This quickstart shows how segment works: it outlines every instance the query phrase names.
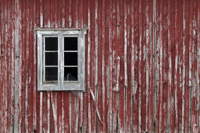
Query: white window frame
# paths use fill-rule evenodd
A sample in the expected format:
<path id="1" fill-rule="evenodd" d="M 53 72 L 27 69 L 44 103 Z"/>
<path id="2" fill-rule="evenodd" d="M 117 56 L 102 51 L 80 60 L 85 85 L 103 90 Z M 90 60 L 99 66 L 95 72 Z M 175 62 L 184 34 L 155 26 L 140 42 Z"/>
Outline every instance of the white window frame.
<path id="1" fill-rule="evenodd" d="M 85 39 L 86 29 L 36 29 L 37 37 L 37 83 L 38 91 L 73 91 L 71 90 L 85 91 Z M 57 83 L 49 82 L 45 82 L 43 81 L 44 77 L 44 55 L 45 57 L 44 50 L 44 38 L 50 36 L 54 37 L 57 36 L 58 38 L 58 81 Z M 64 81 L 64 37 L 77 37 L 78 39 L 78 81 Z"/>

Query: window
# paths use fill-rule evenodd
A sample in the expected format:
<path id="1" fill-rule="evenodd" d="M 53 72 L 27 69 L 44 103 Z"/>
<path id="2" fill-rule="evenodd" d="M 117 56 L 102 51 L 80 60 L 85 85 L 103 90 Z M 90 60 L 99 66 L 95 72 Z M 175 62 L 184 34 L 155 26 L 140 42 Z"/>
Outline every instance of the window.
<path id="1" fill-rule="evenodd" d="M 84 74 L 85 68 L 85 30 L 77 29 L 61 29 L 63 30 L 55 29 L 50 30 L 42 29 L 37 29 L 37 55 L 38 71 L 37 69 L 38 86 L 38 90 L 44 91 L 48 90 L 51 91 L 74 90 L 84 90 L 85 72 Z"/>

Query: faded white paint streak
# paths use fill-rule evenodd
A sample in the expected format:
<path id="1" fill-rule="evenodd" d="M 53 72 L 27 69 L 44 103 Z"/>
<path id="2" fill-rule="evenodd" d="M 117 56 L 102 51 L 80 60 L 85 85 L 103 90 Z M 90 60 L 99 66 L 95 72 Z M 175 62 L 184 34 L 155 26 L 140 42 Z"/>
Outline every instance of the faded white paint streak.
<path id="1" fill-rule="evenodd" d="M 16 7 L 15 8 L 16 19 L 15 22 L 15 34 L 14 32 L 15 38 L 15 59 L 16 57 L 15 62 L 15 79 L 14 100 L 15 115 L 14 116 L 14 123 L 13 132 L 20 132 L 20 128 L 19 126 L 20 124 L 19 117 L 20 105 L 22 104 L 19 104 L 19 98 L 21 95 L 21 79 L 20 75 L 21 71 L 21 67 L 20 52 L 20 36 L 18 36 L 22 33 L 20 32 L 21 26 L 21 13 L 19 5 L 19 0 L 16 0 L 15 3 Z"/>

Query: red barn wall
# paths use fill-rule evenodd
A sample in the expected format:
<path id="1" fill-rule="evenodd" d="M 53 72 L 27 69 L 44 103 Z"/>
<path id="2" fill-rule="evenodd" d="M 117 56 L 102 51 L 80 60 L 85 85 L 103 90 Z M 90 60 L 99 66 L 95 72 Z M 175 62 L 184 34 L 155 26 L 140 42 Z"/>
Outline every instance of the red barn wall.
<path id="1" fill-rule="evenodd" d="M 150 133 L 157 133 L 166 132 L 175 133 L 179 132 L 186 133 L 200 133 L 200 0 L 84 0 L 0 0 L 0 114 L 0 133 L 29 133 L 33 132 L 40 133 L 56 132 L 61 133 Z M 89 27 L 88 28 L 86 39 L 86 92 L 37 92 L 36 79 L 37 75 L 36 70 L 37 63 L 36 50 L 36 37 L 34 29 L 37 27 L 43 28 L 81 28 L 85 26 Z"/>

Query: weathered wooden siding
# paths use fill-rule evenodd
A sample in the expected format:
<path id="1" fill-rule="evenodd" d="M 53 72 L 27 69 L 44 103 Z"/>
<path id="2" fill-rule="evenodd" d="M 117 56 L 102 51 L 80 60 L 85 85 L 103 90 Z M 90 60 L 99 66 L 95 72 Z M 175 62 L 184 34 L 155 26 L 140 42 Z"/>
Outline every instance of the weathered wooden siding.
<path id="1" fill-rule="evenodd" d="M 0 133 L 29 133 L 33 132 L 46 133 L 50 132 L 69 133 L 157 133 L 163 132 L 174 133 L 180 132 L 183 133 L 200 133 L 200 0 L 0 0 L 0 114 Z M 37 60 L 36 53 L 36 40 L 34 28 L 37 27 L 81 28 L 85 26 L 89 27 L 86 39 L 86 92 L 37 92 L 36 83 L 36 65 Z"/>

